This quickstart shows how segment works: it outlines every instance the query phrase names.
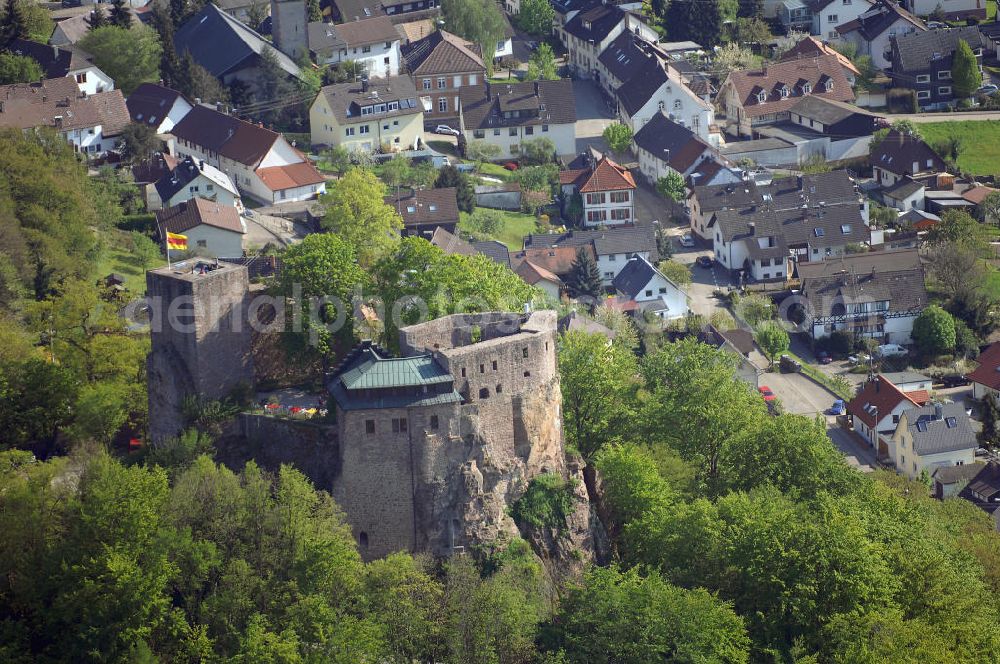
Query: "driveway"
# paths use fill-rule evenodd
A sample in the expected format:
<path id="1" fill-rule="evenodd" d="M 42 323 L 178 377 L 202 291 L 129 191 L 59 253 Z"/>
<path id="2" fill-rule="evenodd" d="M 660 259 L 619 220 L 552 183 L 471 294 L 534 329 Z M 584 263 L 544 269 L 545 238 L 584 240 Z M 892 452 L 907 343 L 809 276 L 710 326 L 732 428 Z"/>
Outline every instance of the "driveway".
<path id="1" fill-rule="evenodd" d="M 599 88 L 593 81 L 585 80 L 573 80 L 572 84 L 574 93 L 577 119 L 576 126 L 576 135 L 577 153 L 583 152 L 590 145 L 602 151 L 608 150 L 602 136 L 604 129 L 616 120 L 612 110 L 608 106 Z"/>
<path id="2" fill-rule="evenodd" d="M 833 402 L 837 397 L 831 392 L 801 374 L 793 373 L 784 374 L 776 372 L 760 375 L 759 384 L 769 386 L 780 400 L 783 411 L 791 414 L 811 416 L 823 413 L 832 406 Z"/>
<path id="3" fill-rule="evenodd" d="M 867 444 L 855 433 L 847 430 L 828 420 L 827 434 L 835 446 L 847 457 L 854 457 L 859 463 L 863 471 L 866 467 L 874 469 L 879 467 L 876 459 L 875 450 Z"/>

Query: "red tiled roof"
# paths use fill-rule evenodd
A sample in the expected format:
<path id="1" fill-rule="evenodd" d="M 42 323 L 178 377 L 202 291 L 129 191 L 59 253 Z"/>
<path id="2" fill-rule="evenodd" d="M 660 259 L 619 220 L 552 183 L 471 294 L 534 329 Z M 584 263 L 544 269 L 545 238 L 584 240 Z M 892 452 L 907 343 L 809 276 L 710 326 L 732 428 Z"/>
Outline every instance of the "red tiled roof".
<path id="1" fill-rule="evenodd" d="M 854 64 L 845 56 L 829 46 L 812 36 L 807 36 L 786 52 L 779 58 L 779 62 L 798 59 L 805 57 L 814 57 L 822 55 L 831 55 L 837 58 L 842 67 L 856 75 L 860 75 L 860 72 Z"/>
<path id="2" fill-rule="evenodd" d="M 581 193 L 616 190 L 635 189 L 636 185 L 632 174 L 624 168 L 604 155 L 593 168 L 560 172 L 560 184 L 575 184 Z"/>
<path id="3" fill-rule="evenodd" d="M 562 284 L 562 280 L 558 276 L 547 269 L 534 263 L 529 260 L 524 260 L 518 267 L 515 273 L 519 275 L 528 285 L 536 285 L 539 281 L 546 280 L 558 284 Z"/>
<path id="4" fill-rule="evenodd" d="M 556 275 L 568 274 L 576 257 L 578 247 L 572 246 L 548 247 L 533 249 L 529 248 L 515 253 L 510 258 L 516 272 L 522 262 L 529 261 L 536 267 L 540 267 Z M 590 253 L 591 257 L 596 259 L 590 245 L 583 248 Z"/>
<path id="5" fill-rule="evenodd" d="M 862 391 L 847 404 L 847 412 L 856 417 L 870 427 L 874 427 L 876 423 L 875 415 L 869 413 L 865 408 L 866 404 L 877 408 L 878 417 L 882 418 L 887 415 L 902 402 L 908 402 L 915 406 L 921 405 L 911 395 L 902 391 L 882 375 L 878 375 L 876 379 L 867 383 Z"/>
<path id="6" fill-rule="evenodd" d="M 324 182 L 324 178 L 310 162 L 306 161 L 300 163 L 256 169 L 256 173 L 267 187 L 274 192 Z"/>
<path id="7" fill-rule="evenodd" d="M 807 82 L 810 86 L 812 95 L 837 101 L 852 102 L 855 97 L 838 58 L 830 55 L 767 64 L 762 69 L 751 69 L 731 72 L 723 87 L 732 86 L 746 115 L 750 117 L 785 112 L 801 100 L 805 93 L 802 87 Z M 790 93 L 788 97 L 781 97 L 781 86 L 786 86 Z M 761 92 L 765 93 L 765 102 L 760 102 L 757 96 Z M 826 91 L 825 84 L 828 80 L 832 85 L 832 90 Z"/>
<path id="8" fill-rule="evenodd" d="M 190 200 L 171 207 L 156 211 L 155 215 L 161 235 L 166 232 L 177 233 L 182 233 L 203 224 L 242 234 L 246 233 L 239 215 L 235 207 L 231 205 L 223 205 L 216 202 L 200 198 L 194 198 Z"/>
<path id="9" fill-rule="evenodd" d="M 979 366 L 972 372 L 966 376 L 973 382 L 994 390 L 1000 389 L 1000 341 L 990 345 L 978 358 Z"/>
<path id="10" fill-rule="evenodd" d="M 927 404 L 930 400 L 930 396 L 927 390 L 914 390 L 906 392 L 907 396 L 921 406 Z"/>

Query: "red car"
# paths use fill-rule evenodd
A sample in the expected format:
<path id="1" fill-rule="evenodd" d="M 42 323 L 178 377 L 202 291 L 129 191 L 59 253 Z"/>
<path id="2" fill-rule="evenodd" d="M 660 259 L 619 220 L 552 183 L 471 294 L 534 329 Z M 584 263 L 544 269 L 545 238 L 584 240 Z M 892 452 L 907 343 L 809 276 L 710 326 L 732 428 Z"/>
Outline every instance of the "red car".
<path id="1" fill-rule="evenodd" d="M 775 400 L 776 396 L 772 390 L 767 386 L 759 386 L 758 390 L 762 396 L 765 402 L 771 402 Z"/>
<path id="2" fill-rule="evenodd" d="M 503 168 L 510 171 L 514 171 L 518 170 L 519 166 L 517 162 L 508 162 L 503 165 Z"/>

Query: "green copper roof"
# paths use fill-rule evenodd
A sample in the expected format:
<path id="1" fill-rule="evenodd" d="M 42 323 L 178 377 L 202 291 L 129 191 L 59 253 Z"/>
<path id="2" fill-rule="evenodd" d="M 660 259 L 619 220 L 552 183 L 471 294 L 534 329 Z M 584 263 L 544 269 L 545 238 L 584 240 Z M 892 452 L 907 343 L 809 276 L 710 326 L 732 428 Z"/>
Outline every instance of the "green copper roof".
<path id="1" fill-rule="evenodd" d="M 384 358 L 372 349 L 366 349 L 364 353 L 364 358 L 352 368 L 341 375 L 339 379 L 342 385 L 348 390 L 419 386 L 451 382 L 452 376 L 429 355 L 425 355 L 401 358 Z"/>

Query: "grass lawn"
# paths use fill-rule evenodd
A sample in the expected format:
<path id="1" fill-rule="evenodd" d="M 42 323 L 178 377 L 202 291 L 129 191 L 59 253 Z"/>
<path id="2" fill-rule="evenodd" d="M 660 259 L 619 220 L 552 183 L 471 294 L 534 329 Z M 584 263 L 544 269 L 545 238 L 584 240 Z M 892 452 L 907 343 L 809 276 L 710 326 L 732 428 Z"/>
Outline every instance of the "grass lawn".
<path id="1" fill-rule="evenodd" d="M 440 140 L 431 140 L 427 142 L 427 146 L 432 149 L 439 152 L 453 156 L 457 156 L 457 148 L 454 142 Z"/>
<path id="2" fill-rule="evenodd" d="M 919 131 L 927 142 L 933 146 L 937 142 L 955 136 L 963 142 L 963 149 L 958 160 L 960 168 L 975 175 L 991 175 L 1000 173 L 1000 120 L 986 120 L 980 121 L 968 120 L 966 121 L 923 123 L 919 124 Z"/>
<path id="3" fill-rule="evenodd" d="M 506 169 L 501 165 L 495 164 L 488 162 L 481 163 L 479 170 L 479 175 L 485 175 L 501 179 L 505 181 L 511 177 L 512 172 Z"/>
<path id="4" fill-rule="evenodd" d="M 536 231 L 536 219 L 534 215 L 516 212 L 499 211 L 504 217 L 504 228 L 493 238 L 504 244 L 512 251 L 522 250 L 524 237 Z M 469 215 L 461 211 L 459 228 L 465 230 Z"/>
<path id="5" fill-rule="evenodd" d="M 133 295 L 140 295 L 145 293 L 145 275 L 142 266 L 128 248 L 128 235 L 119 231 L 112 231 L 106 238 L 107 245 L 97 265 L 94 280 L 100 279 L 112 272 L 120 274 L 125 278 L 125 285 Z M 162 265 L 166 264 L 165 256 L 162 261 Z"/>
<path id="6" fill-rule="evenodd" d="M 987 272 L 987 276 L 983 285 L 983 292 L 989 297 L 994 300 L 1000 300 L 1000 271 L 995 269 L 991 269 Z"/>
<path id="7" fill-rule="evenodd" d="M 992 21 L 996 18 L 997 10 L 997 0 L 987 0 L 986 9 L 987 7 L 987 20 Z"/>

